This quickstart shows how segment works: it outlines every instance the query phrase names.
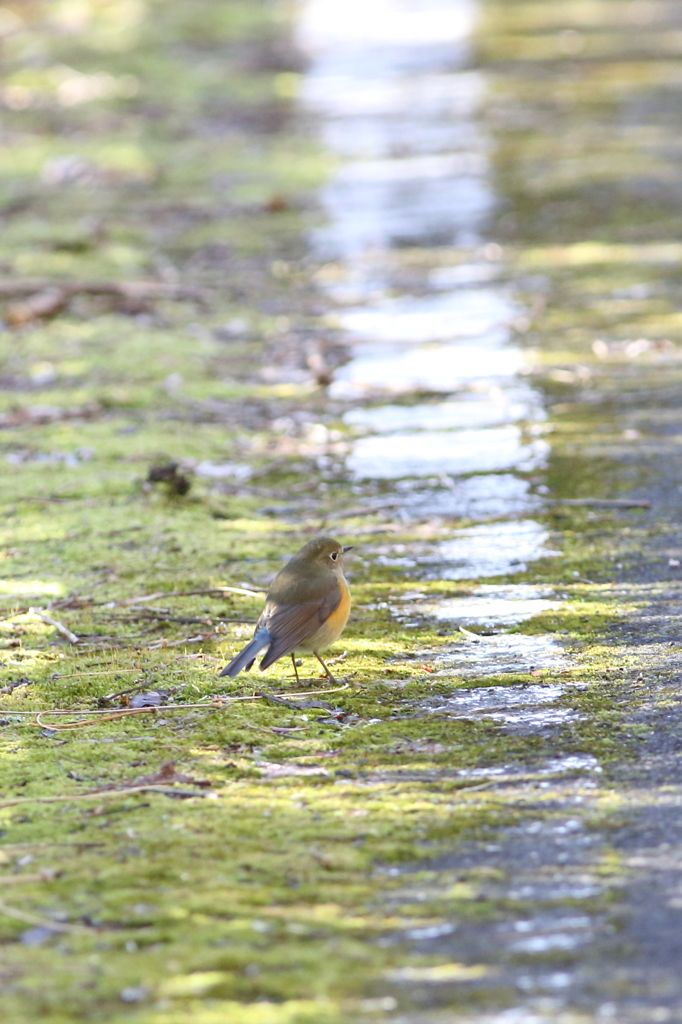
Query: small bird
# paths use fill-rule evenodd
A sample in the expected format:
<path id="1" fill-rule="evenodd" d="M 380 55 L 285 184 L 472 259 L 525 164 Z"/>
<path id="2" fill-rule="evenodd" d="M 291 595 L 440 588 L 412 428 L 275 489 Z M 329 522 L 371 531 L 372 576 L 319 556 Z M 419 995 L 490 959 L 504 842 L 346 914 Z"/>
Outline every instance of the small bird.
<path id="1" fill-rule="evenodd" d="M 262 671 L 284 656 L 291 655 L 297 682 L 299 680 L 294 651 L 312 652 L 317 658 L 331 682 L 336 680 L 318 653 L 338 640 L 347 622 L 351 604 L 349 588 L 343 572 L 343 555 L 352 548 L 323 535 L 310 540 L 296 553 L 274 579 L 267 594 L 265 606 L 257 622 L 253 638 L 219 674 L 234 677 L 242 670 L 249 671 L 260 651 L 268 648 L 259 666 Z"/>

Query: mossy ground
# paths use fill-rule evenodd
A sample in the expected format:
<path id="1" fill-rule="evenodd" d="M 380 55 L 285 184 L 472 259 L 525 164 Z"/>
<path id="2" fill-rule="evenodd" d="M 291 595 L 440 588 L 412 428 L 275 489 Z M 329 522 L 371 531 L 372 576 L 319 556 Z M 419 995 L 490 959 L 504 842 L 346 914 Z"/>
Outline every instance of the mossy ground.
<path id="1" fill-rule="evenodd" d="M 472 946 L 464 964 L 438 949 L 416 953 L 407 934 L 451 921 L 476 932 L 529 912 L 571 907 L 607 918 L 627 872 L 606 849 L 590 867 L 609 882 L 600 896 L 523 899 L 505 891 L 508 866 L 431 867 L 437 858 L 535 822 L 561 824 L 569 800 L 581 798 L 595 833 L 622 821 L 628 805 L 613 789 L 618 767 L 633 761 L 649 725 L 631 720 L 651 697 L 634 646 L 625 654 L 617 631 L 656 598 L 656 579 L 632 581 L 644 545 L 670 544 L 669 524 L 640 512 L 600 513 L 556 504 L 544 516 L 563 553 L 514 578 L 553 585 L 567 596 L 563 608 L 526 622 L 518 631 L 556 633 L 574 654 L 561 703 L 578 714 L 563 727 L 532 734 L 504 730 L 493 718 L 456 719 L 419 712 L 424 697 L 473 683 L 434 677 L 418 656 L 448 642 L 428 618 L 409 630 L 395 621 L 390 607 L 415 581 L 372 559 L 372 543 L 384 536 L 406 544 L 444 535 L 457 523 L 400 524 L 387 512 L 358 512 L 359 490 L 340 470 L 345 428 L 309 367 L 339 357 L 306 258 L 302 232 L 317 218 L 312 191 L 329 173 L 330 160 L 290 118 L 300 65 L 287 42 L 287 7 L 240 1 L 9 4 L 4 124 L 12 145 L 0 163 L 0 263 L 7 278 L 153 280 L 194 288 L 196 297 L 154 300 L 131 313 L 93 296 L 77 296 L 58 317 L 1 333 L 2 378 L 2 758 L 0 935 L 3 1021 L 138 1021 L 145 1024 L 316 1024 L 387 1018 L 396 1006 L 490 1007 L 514 1002 L 514 986 Z M 320 697 L 341 714 L 254 699 L 218 708 L 167 710 L 60 730 L 26 712 L 119 709 L 121 690 L 159 691 L 175 704 L 195 704 L 215 694 L 254 697 L 261 686 L 277 694 L 299 692 L 287 661 L 260 675 L 219 680 L 217 670 L 252 630 L 266 586 L 286 556 L 320 528 L 357 547 L 351 570 L 355 609 L 332 668 L 349 680 L 346 688 Z M 545 480 L 553 497 L 608 497 L 638 489 L 653 471 L 644 459 L 628 467 L 622 414 L 581 403 L 582 365 L 598 376 L 601 363 L 591 352 L 593 313 L 571 317 L 586 279 L 558 266 L 554 301 L 534 324 L 538 383 L 552 405 L 552 453 Z M 539 773 L 549 758 L 591 754 L 603 770 L 598 786 L 562 778 L 547 790 Z M 186 496 L 146 482 L 149 468 L 173 459 L 192 482 Z M 498 787 L 457 773 L 477 768 L 521 769 L 524 783 Z M 233 463 L 246 473 L 220 482 L 194 470 L 203 463 Z M 425 594 L 456 597 L 476 584 L 418 581 Z M 311 661 L 301 667 L 303 691 L 326 688 Z M 520 279 L 533 268 L 532 249 L 511 258 Z M 550 670 L 504 680 L 520 684 L 557 681 Z M 622 284 L 623 267 L 602 267 L 603 288 Z M 615 357 L 594 388 L 605 394 L 618 374 Z M 35 608 L 77 635 L 73 646 Z M 113 793 L 147 783 L 158 791 Z M 421 983 L 446 994 L 422 997 Z"/>

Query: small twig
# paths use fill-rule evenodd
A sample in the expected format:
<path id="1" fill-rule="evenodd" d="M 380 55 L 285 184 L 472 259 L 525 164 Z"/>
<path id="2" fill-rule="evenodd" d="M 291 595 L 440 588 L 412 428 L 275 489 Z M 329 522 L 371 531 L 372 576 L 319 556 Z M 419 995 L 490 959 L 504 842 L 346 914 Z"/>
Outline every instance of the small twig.
<path id="1" fill-rule="evenodd" d="M 60 932 L 71 934 L 92 934 L 93 929 L 82 926 L 72 925 L 55 921 L 32 914 L 7 905 L 3 902 L 0 902 L 0 914 L 5 916 L 33 926 L 41 927 L 51 931 Z"/>
<path id="2" fill-rule="evenodd" d="M 57 712 L 46 711 L 36 713 L 36 723 L 26 723 L 31 727 L 36 727 L 53 731 L 57 731 L 80 727 L 98 723 L 102 721 L 110 720 L 119 718 L 131 713 L 145 713 L 156 712 L 159 706 L 150 706 L 148 707 L 129 709 L 124 709 L 114 712 L 108 712 L 108 714 L 100 718 L 91 718 L 70 723 L 60 724 L 43 722 L 42 714 L 53 714 Z M 90 714 L 97 714 L 94 711 Z"/>
<path id="3" fill-rule="evenodd" d="M 346 650 L 337 656 L 333 658 L 327 660 L 327 665 L 334 665 L 343 662 L 348 656 L 349 652 Z"/>
<path id="4" fill-rule="evenodd" d="M 187 591 L 157 592 L 147 595 L 141 595 L 116 601 L 96 600 L 92 598 L 82 599 L 77 596 L 73 596 L 51 602 L 51 608 L 65 608 L 73 606 L 73 602 L 77 602 L 77 607 L 86 599 L 89 606 L 99 606 L 132 607 L 147 603 L 154 600 L 190 596 L 215 596 L 219 597 L 227 593 L 233 593 L 248 596 L 260 596 L 266 590 L 229 587 L 214 587 Z M 235 619 L 225 621 L 248 621 Z M 20 614 L 20 610 L 12 614 Z"/>
<path id="5" fill-rule="evenodd" d="M 105 295 L 120 300 L 130 312 L 140 312 L 150 300 L 167 298 L 174 299 L 190 299 L 200 302 L 204 302 L 204 296 L 195 289 L 159 282 L 131 281 L 72 281 L 41 279 L 0 280 L 0 297 L 14 296 L 18 301 L 10 302 L 5 311 L 5 317 L 8 323 L 14 326 L 21 326 L 36 319 L 51 317 L 62 310 L 74 296 L 81 294 L 98 296 Z"/>
<path id="6" fill-rule="evenodd" d="M 233 593 L 248 596 L 258 596 L 266 591 L 259 589 L 255 589 L 251 590 L 243 588 L 225 586 L 178 592 L 157 592 L 150 595 L 142 595 L 135 597 L 122 600 L 114 603 L 120 606 L 128 606 L 138 604 L 146 603 L 152 600 L 186 596 L 215 595 L 219 596 L 225 593 Z"/>
<path id="7" fill-rule="evenodd" d="M 328 704 L 324 702 L 311 701 L 307 700 L 300 702 L 296 702 L 270 693 L 266 691 L 259 691 L 256 695 L 272 703 L 296 709 L 305 709 L 316 708 L 328 711 L 332 710 Z"/>
<path id="8" fill-rule="evenodd" d="M 362 506 L 358 506 L 338 512 L 331 512 L 324 515 L 324 520 L 337 520 L 362 516 L 370 515 L 388 508 L 397 507 L 402 506 L 402 501 L 393 499 L 382 502 L 378 502 L 371 505 Z"/>
<path id="9" fill-rule="evenodd" d="M 16 874 L 4 874 L 0 875 L 0 889 L 8 885 L 24 883 L 38 883 L 52 880 L 57 876 L 58 872 L 52 869 L 45 869 L 39 872 Z"/>
<path id="10" fill-rule="evenodd" d="M 237 696 L 213 695 L 207 699 L 211 702 L 175 704 L 138 708 L 127 708 L 112 712 L 106 709 L 98 710 L 56 709 L 39 711 L 16 711 L 9 709 L 7 713 L 17 716 L 25 717 L 36 714 L 36 722 L 27 722 L 26 726 L 55 730 L 79 727 L 96 723 L 100 721 L 120 718 L 135 715 L 161 712 L 184 711 L 193 709 L 210 710 L 222 710 L 234 703 L 267 699 L 260 694 Z M 335 687 L 291 693 L 286 696 L 292 698 L 299 697 L 306 698 L 310 696 L 342 691 L 349 689 L 349 683 Z M 58 716 L 69 715 L 88 715 L 88 718 L 61 725 L 45 723 L 42 717 L 46 715 Z M 305 701 L 292 706 L 303 709 L 311 702 Z M 277 699 L 276 695 L 270 695 L 270 699 Z"/>
<path id="11" fill-rule="evenodd" d="M 132 296 L 149 297 L 165 297 L 174 298 L 178 297 L 201 298 L 201 293 L 196 289 L 162 282 L 146 281 L 69 281 L 60 279 L 34 278 L 0 279 L 0 296 L 30 296 L 52 288 L 60 288 L 72 294 L 112 295 L 126 297 Z"/>
<path id="12" fill-rule="evenodd" d="M 49 287 L 26 297 L 22 300 L 10 303 L 5 312 L 5 319 L 11 326 L 20 326 L 36 319 L 49 318 L 62 310 L 68 303 L 72 295 L 67 289 L 60 287 Z"/>
<path id="13" fill-rule="evenodd" d="M 240 721 L 240 728 L 244 728 L 262 733 L 272 734 L 272 729 L 269 727 L 255 725 L 244 721 Z"/>
<path id="14" fill-rule="evenodd" d="M 194 636 L 186 637 L 173 641 L 168 641 L 164 639 L 154 644 L 149 644 L 149 650 L 155 650 L 181 646 L 190 643 L 199 643 L 219 635 L 213 631 L 209 633 L 199 634 Z"/>
<path id="15" fill-rule="evenodd" d="M 36 615 L 45 623 L 53 627 L 71 643 L 75 645 L 79 643 L 79 638 L 59 621 L 52 618 L 42 609 L 38 607 L 30 607 L 29 612 Z"/>
<path id="16" fill-rule="evenodd" d="M 125 795 L 150 792 L 154 792 L 169 796 L 196 797 L 204 798 L 212 794 L 208 791 L 190 791 L 177 789 L 167 786 L 161 786 L 153 784 L 124 787 L 116 789 L 89 791 L 85 793 L 78 793 L 69 795 L 24 797 L 16 798 L 0 802 L 0 808 L 4 808 L 32 802 L 49 803 L 67 802 L 85 800 L 98 800 Z"/>
<path id="17" fill-rule="evenodd" d="M 193 624 L 212 625 L 216 623 L 237 623 L 255 625 L 257 620 L 251 619 L 237 618 L 214 616 L 210 618 L 203 618 L 184 616 L 174 616 L 169 612 L 159 609 L 136 609 L 132 607 L 129 615 L 125 617 L 119 616 L 104 616 L 98 615 L 98 618 L 107 618 L 114 621 L 134 621 L 138 619 L 152 619 L 160 621 L 176 622 L 182 624 Z"/>
<path id="18" fill-rule="evenodd" d="M 2 849 L 5 851 L 12 849 L 43 848 L 62 847 L 75 847 L 79 849 L 94 848 L 101 848 L 108 844 L 101 842 L 71 842 L 49 841 L 47 842 L 2 843 Z"/>
<path id="19" fill-rule="evenodd" d="M 153 594 L 124 599 L 113 603 L 120 606 L 125 606 L 144 603 L 161 598 L 171 596 L 171 594 L 160 592 L 151 593 Z"/>
<path id="20" fill-rule="evenodd" d="M 563 505 L 577 507 L 612 508 L 617 509 L 640 508 L 647 509 L 651 508 L 651 504 L 649 500 L 627 499 L 612 499 L 588 498 L 578 498 L 550 499 L 547 503 L 555 506 L 559 506 Z"/>
<path id="21" fill-rule="evenodd" d="M 150 680 L 145 680 L 129 688 L 97 698 L 99 702 L 105 701 L 109 702 L 118 698 L 134 693 L 151 685 Z M 182 686 L 172 688 L 176 690 L 182 688 Z"/>

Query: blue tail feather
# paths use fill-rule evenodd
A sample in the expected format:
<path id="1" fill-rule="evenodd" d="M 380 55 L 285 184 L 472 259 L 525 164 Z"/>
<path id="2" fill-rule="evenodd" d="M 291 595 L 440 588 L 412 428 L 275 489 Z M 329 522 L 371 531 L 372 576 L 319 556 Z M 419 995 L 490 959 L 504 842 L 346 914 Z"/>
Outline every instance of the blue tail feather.
<path id="1" fill-rule="evenodd" d="M 266 627 L 263 627 L 256 632 L 253 638 L 241 652 L 234 657 L 231 661 L 219 674 L 221 676 L 228 676 L 233 677 L 243 670 L 249 671 L 256 657 L 261 650 L 269 645 L 272 638 Z"/>

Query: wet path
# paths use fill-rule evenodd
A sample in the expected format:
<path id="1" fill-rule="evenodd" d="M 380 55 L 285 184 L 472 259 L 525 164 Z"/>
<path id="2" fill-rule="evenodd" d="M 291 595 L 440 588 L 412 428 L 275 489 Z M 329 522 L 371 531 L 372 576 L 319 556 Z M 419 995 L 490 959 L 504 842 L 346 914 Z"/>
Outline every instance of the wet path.
<path id="1" fill-rule="evenodd" d="M 311 58 L 303 74 L 276 3 L 15 3 L 1 17 L 5 151 L 0 167 L 3 289 L 76 286 L 93 278 L 151 285 L 149 309 L 78 295 L 54 316 L 1 331 L 3 483 L 2 764 L 1 1018 L 193 1024 L 649 1024 L 682 1021 L 682 728 L 680 615 L 682 607 L 681 31 L 680 5 L 662 0 L 475 0 L 311 0 L 301 3 L 300 40 Z M 284 658 L 263 676 L 217 677 L 251 632 L 266 588 L 288 554 L 321 528 L 352 542 L 353 615 L 331 660 L 350 685 L 330 693 L 307 662 L 299 685 Z M 65 732 L 50 724 L 54 708 L 68 711 Z M 124 11 L 129 27 L 115 38 L 107 33 Z M 311 189 L 320 199 L 311 237 Z M 280 700 L 252 699 L 261 684 Z"/>
<path id="2" fill-rule="evenodd" d="M 486 86 L 483 74 L 472 69 L 472 32 L 477 9 L 472 3 L 364 4 L 357 20 L 327 3 L 309 3 L 301 25 L 301 44 L 314 57 L 302 98 L 322 122 L 324 142 L 340 157 L 339 168 L 321 196 L 327 220 L 314 239 L 316 254 L 323 261 L 322 286 L 335 305 L 334 322 L 342 332 L 350 359 L 335 375 L 329 397 L 346 408 L 343 420 L 353 439 L 345 465 L 359 484 L 378 480 L 392 496 L 397 492 L 405 520 L 434 515 L 449 521 L 475 524 L 453 532 L 441 543 L 378 545 L 374 553 L 381 564 L 403 568 L 412 578 L 469 580 L 523 572 L 535 558 L 549 554 L 547 530 L 531 516 L 541 506 L 548 445 L 543 438 L 545 415 L 541 394 L 526 381 L 529 365 L 513 333 L 521 315 L 498 245 L 490 241 L 489 221 L 498 203 L 492 184 L 491 141 L 479 116 Z M 518 621 L 544 608 L 510 589 L 498 592 L 496 617 Z M 471 608 L 417 608 L 438 618 L 472 622 Z M 481 596 L 478 600 L 490 613 L 490 598 Z"/>
<path id="3" fill-rule="evenodd" d="M 404 883 L 395 902 L 434 907 L 475 871 L 480 883 L 470 896 L 497 908 L 488 915 L 444 913 L 441 924 L 401 935 L 424 966 L 397 970 L 389 987 L 398 1022 L 473 1020 L 515 1024 L 556 1021 L 675 1021 L 682 1015 L 682 987 L 677 959 L 682 858 L 668 827 L 681 796 L 661 793 L 661 782 L 677 783 L 678 720 L 660 710 L 678 676 L 665 625 L 677 611 L 678 540 L 675 519 L 681 479 L 678 272 L 680 65 L 669 57 L 677 18 L 673 4 L 600 3 L 587 12 L 577 5 L 365 2 L 356 6 L 309 0 L 302 18 L 299 40 L 312 59 L 302 99 L 340 165 L 322 195 L 326 221 L 313 240 L 321 278 L 349 357 L 329 388 L 351 437 L 346 466 L 358 489 L 399 495 L 402 523 L 437 522 L 433 538 L 366 545 L 376 564 L 398 569 L 418 588 L 393 602 L 393 615 L 407 626 L 438 622 L 450 636 L 444 646 L 418 655 L 458 688 L 423 701 L 411 714 L 496 721 L 509 734 L 556 736 L 556 756 L 532 768 L 514 762 L 457 774 L 496 788 L 524 820 L 412 870 L 391 869 Z M 609 697 L 628 704 L 634 731 L 646 720 L 645 754 L 607 768 L 608 788 L 599 758 L 566 742 L 572 724 L 586 719 L 570 700 L 585 684 L 560 679 L 572 656 L 556 630 L 513 631 L 534 616 L 597 600 L 600 580 L 622 606 L 623 627 L 611 637 L 625 664 L 629 683 Z M 654 516 L 589 512 L 589 502 L 626 494 L 654 500 Z M 468 595 L 439 601 L 418 589 L 421 581 L 468 581 Z M 600 826 L 610 804 L 638 824 L 608 833 Z M 588 511 L 560 507 L 564 499 L 586 498 Z M 482 639 L 457 632 L 459 626 L 487 635 Z"/>

